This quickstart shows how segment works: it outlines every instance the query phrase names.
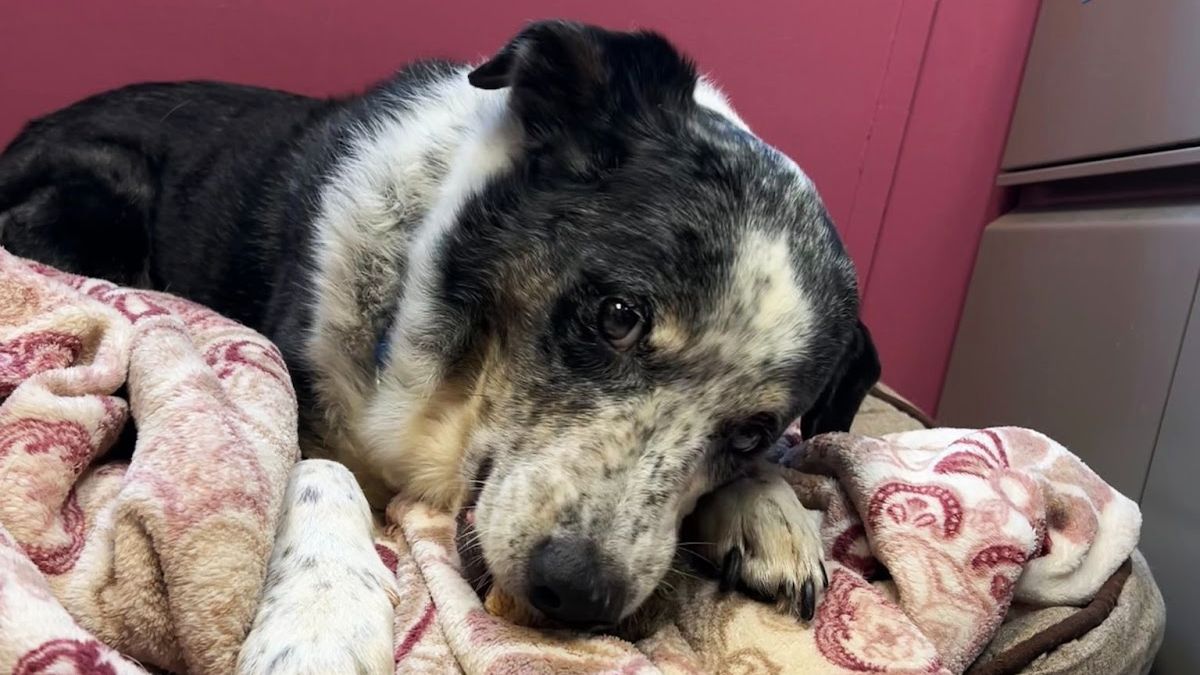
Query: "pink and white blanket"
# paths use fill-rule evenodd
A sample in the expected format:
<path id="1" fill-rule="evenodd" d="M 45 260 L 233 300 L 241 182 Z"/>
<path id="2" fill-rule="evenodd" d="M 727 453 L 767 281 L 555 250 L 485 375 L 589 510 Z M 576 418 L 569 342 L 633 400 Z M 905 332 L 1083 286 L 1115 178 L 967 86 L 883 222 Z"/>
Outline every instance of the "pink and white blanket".
<path id="1" fill-rule="evenodd" d="M 176 672 L 232 672 L 242 640 L 255 614 L 288 472 L 298 458 L 295 403 L 286 369 L 274 346 L 256 333 L 194 304 L 167 295 L 117 288 L 110 283 L 71 276 L 17 259 L 0 248 L 0 673 L 144 673 L 136 661 Z M 137 444 L 131 460 L 105 460 L 126 425 L 136 422 Z"/>
<path id="2" fill-rule="evenodd" d="M 153 668 L 176 672 L 221 673 L 237 671 L 239 651 L 281 618 L 258 610 L 281 512 L 298 517 L 303 491 L 286 490 L 296 451 L 294 398 L 279 354 L 264 338 L 199 306 L 166 295 L 120 288 L 27 263 L 0 250 L 0 672 L 134 673 Z M 1133 502 L 1114 491 L 1062 446 L 1034 431 L 1005 428 L 976 431 L 940 429 L 873 438 L 833 434 L 794 446 L 784 459 L 802 501 L 824 511 L 823 531 L 831 583 L 810 625 L 798 623 L 738 594 L 721 594 L 710 580 L 687 578 L 677 585 L 664 625 L 638 643 L 525 628 L 489 614 L 461 575 L 451 516 L 413 504 L 393 502 L 382 527 L 338 530 L 348 550 L 373 549 L 396 580 L 386 601 L 395 605 L 373 648 L 392 655 L 382 669 L 400 673 L 647 672 L 795 673 L 862 672 L 962 672 L 991 638 L 1013 601 L 1039 605 L 1083 604 L 1129 556 L 1137 542 L 1141 516 Z M 305 462 L 304 481 L 345 482 L 340 465 Z M 138 426 L 133 459 L 105 459 L 120 449 L 123 427 Z M 309 525 L 313 537 L 346 519 L 316 512 Z M 354 500 L 326 507 L 357 509 L 345 517 L 366 519 Z"/>
<path id="3" fill-rule="evenodd" d="M 1133 502 L 1111 489 L 1073 455 L 1046 436 L 1016 427 L 975 431 L 944 429 L 903 433 L 880 439 L 837 434 L 820 437 L 805 447 L 792 437 L 795 448 L 783 460 L 801 470 L 790 476 L 805 505 L 821 509 L 830 585 L 810 625 L 803 625 L 741 595 L 719 593 L 712 581 L 678 579 L 667 624 L 641 643 L 547 634 L 514 626 L 488 614 L 459 573 L 451 517 L 397 502 L 388 509 L 394 526 L 389 544 L 404 588 L 422 588 L 418 595 L 404 595 L 396 614 L 396 672 L 441 672 L 453 661 L 469 673 L 565 672 L 794 673 L 962 673 L 994 635 L 1013 600 L 1036 606 L 1084 604 L 1133 552 L 1140 528 L 1140 512 Z"/>

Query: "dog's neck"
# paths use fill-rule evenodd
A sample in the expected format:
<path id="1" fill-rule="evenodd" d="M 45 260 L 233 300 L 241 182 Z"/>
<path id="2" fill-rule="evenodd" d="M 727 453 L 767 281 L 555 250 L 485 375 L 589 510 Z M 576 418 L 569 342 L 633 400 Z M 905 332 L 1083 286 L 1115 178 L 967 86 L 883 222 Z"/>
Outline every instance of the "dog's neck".
<path id="1" fill-rule="evenodd" d="M 351 149 L 341 158 L 321 198 L 316 227 L 316 287 L 307 355 L 316 377 L 313 387 L 325 414 L 316 436 L 320 443 L 338 445 L 340 456 L 358 454 L 361 441 L 348 431 L 359 424 L 379 390 L 387 390 L 389 402 L 410 401 L 412 410 L 394 410 L 389 415 L 409 414 L 432 396 L 441 379 L 441 360 L 429 353 L 430 346 L 445 342 L 430 334 L 432 294 L 436 288 L 443 239 L 450 233 L 461 206 L 510 163 L 521 138 L 507 107 L 507 92 L 478 90 L 468 83 L 467 68 L 391 101 L 387 92 L 379 94 L 392 111 L 376 119 L 351 142 Z M 305 450 L 324 455 L 318 447 Z"/>

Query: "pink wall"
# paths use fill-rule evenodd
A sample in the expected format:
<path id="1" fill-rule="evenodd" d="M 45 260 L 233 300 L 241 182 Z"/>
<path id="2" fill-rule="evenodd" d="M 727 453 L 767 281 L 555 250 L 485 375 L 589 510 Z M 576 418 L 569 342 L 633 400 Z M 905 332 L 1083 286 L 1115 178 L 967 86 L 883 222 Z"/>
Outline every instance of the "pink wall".
<path id="1" fill-rule="evenodd" d="M 655 27 L 676 41 L 723 85 L 754 130 L 797 160 L 814 178 L 860 267 L 868 314 L 885 356 L 886 379 L 929 409 L 935 402 L 990 191 L 1037 0 L 991 3 L 927 0 L 759 0 L 755 3 L 613 0 L 603 3 L 538 0 L 456 3 L 313 0 L 115 0 L 9 3 L 0 14 L 0 63 L 10 64 L 0 69 L 0 144 L 12 137 L 23 121 L 94 92 L 133 81 L 193 78 L 221 79 L 323 94 L 351 91 L 381 77 L 406 60 L 426 55 L 476 59 L 495 49 L 526 20 L 551 16 L 578 18 L 618 28 Z"/>
<path id="2" fill-rule="evenodd" d="M 1003 196 L 994 184 L 1038 7 L 1038 1 L 962 2 L 947 0 L 936 5 L 898 156 L 892 174 L 868 275 L 864 312 L 869 326 L 880 326 L 879 346 L 888 381 L 924 408 L 933 411 L 938 400 L 983 227 L 998 215 Z"/>

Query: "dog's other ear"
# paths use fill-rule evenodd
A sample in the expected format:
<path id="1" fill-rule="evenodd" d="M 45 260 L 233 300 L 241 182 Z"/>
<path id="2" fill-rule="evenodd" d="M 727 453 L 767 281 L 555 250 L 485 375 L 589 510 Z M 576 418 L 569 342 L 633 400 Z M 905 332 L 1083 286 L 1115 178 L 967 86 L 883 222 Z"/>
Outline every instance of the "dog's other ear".
<path id="1" fill-rule="evenodd" d="M 865 397 L 880 378 L 881 368 L 877 352 L 870 334 L 865 325 L 859 320 L 851 340 L 838 363 L 832 376 L 809 411 L 805 412 L 801 419 L 801 435 L 806 439 L 822 433 L 841 431 L 849 431 L 851 423 Z"/>
<path id="2" fill-rule="evenodd" d="M 570 93 L 572 89 L 583 94 L 596 85 L 601 77 L 599 70 L 602 66 L 598 30 L 577 23 L 564 21 L 540 21 L 528 25 L 495 55 L 468 74 L 468 80 L 475 87 L 488 90 L 540 84 L 542 89 Z"/>
<path id="3" fill-rule="evenodd" d="M 620 33 L 568 21 L 543 21 L 530 24 L 489 60 L 472 71 L 467 78 L 473 86 L 484 89 L 511 88 L 510 104 L 531 142 L 537 143 L 562 140 L 563 136 L 592 134 L 613 120 L 613 113 L 657 112 L 691 104 L 696 81 L 695 68 L 661 36 L 650 32 Z"/>

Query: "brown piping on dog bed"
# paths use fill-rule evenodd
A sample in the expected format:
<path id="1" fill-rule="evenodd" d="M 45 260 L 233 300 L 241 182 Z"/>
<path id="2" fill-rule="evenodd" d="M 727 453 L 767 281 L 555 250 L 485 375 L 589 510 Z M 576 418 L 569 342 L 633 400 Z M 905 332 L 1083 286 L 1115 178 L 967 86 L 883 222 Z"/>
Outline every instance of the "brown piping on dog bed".
<path id="1" fill-rule="evenodd" d="M 1093 600 L 1078 611 L 991 658 L 987 662 L 973 666 L 966 671 L 970 675 L 1006 675 L 1019 672 L 1039 657 L 1050 652 L 1064 644 L 1079 639 L 1105 621 L 1117 605 L 1120 595 L 1132 569 L 1131 559 L 1127 561 L 1103 584 Z"/>
<path id="2" fill-rule="evenodd" d="M 910 402 L 898 395 L 878 386 L 872 388 L 870 395 L 887 403 L 903 413 L 911 417 L 927 428 L 933 428 L 937 426 L 936 422 L 928 415 L 923 411 Z"/>

